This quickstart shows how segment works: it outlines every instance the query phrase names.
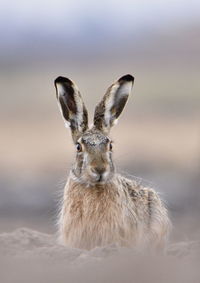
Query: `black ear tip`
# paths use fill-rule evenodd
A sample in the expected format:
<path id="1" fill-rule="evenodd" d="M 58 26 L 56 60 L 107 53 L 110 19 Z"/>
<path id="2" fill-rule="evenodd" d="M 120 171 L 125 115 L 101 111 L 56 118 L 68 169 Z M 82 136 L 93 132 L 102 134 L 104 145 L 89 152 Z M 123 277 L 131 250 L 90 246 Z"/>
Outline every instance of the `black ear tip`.
<path id="1" fill-rule="evenodd" d="M 55 86 L 57 83 L 66 83 L 70 85 L 74 84 L 73 83 L 71 80 L 65 77 L 60 76 L 56 78 L 54 82 Z"/>
<path id="2" fill-rule="evenodd" d="M 121 82 L 124 81 L 130 82 L 134 82 L 134 77 L 132 75 L 128 74 L 123 76 L 117 81 Z"/>

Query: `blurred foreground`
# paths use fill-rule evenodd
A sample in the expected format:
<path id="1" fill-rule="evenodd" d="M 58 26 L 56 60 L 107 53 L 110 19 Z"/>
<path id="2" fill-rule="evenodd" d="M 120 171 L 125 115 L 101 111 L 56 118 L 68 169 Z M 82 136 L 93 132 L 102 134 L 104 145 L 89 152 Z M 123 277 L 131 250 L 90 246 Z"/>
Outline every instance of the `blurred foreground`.
<path id="1" fill-rule="evenodd" d="M 48 235 L 27 229 L 19 229 L 12 233 L 8 233 L 0 234 L 0 255 L 1 277 L 1 282 L 5 283 L 24 282 L 28 282 L 32 283 L 39 282 L 46 282 L 50 283 L 59 282 L 81 282 L 85 283 L 102 282 L 108 283 L 115 282 L 123 283 L 137 282 L 162 283 L 167 282 L 186 283 L 190 282 L 194 283 L 198 283 L 200 274 L 199 270 L 200 250 L 200 241 L 182 242 L 167 246 L 166 255 L 152 255 L 139 253 L 131 249 L 123 248 L 113 245 L 101 248 L 96 248 L 90 251 L 69 248 L 58 245 L 53 236 Z"/>

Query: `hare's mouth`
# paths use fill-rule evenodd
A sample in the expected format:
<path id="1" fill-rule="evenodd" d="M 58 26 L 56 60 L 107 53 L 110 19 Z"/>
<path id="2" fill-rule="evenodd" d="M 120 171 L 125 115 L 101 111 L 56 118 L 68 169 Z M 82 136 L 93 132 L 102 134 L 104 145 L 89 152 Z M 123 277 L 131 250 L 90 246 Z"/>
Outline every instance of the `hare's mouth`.
<path id="1" fill-rule="evenodd" d="M 101 175 L 99 175 L 99 179 L 98 177 L 97 181 L 99 183 L 103 181 L 103 176 Z"/>
<path id="2" fill-rule="evenodd" d="M 94 173 L 90 174 L 90 179 L 92 183 L 101 184 L 105 184 L 108 180 L 110 175 L 109 172 L 105 172 L 101 174 Z"/>
<path id="3" fill-rule="evenodd" d="M 107 181 L 107 177 L 106 179 L 102 176 L 104 175 L 100 175 L 98 179 L 96 180 L 96 184 L 105 184 Z"/>

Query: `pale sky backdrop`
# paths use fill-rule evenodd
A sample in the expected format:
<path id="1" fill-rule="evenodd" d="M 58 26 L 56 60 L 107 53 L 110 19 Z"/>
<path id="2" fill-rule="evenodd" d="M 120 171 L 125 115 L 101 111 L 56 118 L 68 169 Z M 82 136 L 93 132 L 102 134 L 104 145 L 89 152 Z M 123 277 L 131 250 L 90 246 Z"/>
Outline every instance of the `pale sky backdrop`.
<path id="1" fill-rule="evenodd" d="M 125 0 L 121 1 L 113 0 L 103 0 L 99 1 L 83 0 L 76 1 L 72 0 L 52 0 L 48 1 L 34 0 L 25 0 L 9 1 L 1 0 L 0 19 L 1 43 L 5 46 L 7 41 L 17 43 L 27 33 L 33 32 L 46 35 L 46 36 L 55 34 L 62 36 L 68 34 L 75 37 L 97 33 L 99 32 L 113 36 L 119 36 L 127 34 L 135 30 L 140 31 L 144 29 L 148 30 L 161 30 L 173 27 L 182 27 L 189 24 L 192 25 L 200 22 L 200 2 L 197 0 L 150 0 Z"/>

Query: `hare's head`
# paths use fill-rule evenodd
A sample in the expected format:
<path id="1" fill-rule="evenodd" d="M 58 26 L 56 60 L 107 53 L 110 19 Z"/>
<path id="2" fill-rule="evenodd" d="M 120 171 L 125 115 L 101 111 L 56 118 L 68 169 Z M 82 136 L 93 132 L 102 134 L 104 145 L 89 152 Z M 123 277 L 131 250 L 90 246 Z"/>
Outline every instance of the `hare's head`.
<path id="1" fill-rule="evenodd" d="M 76 157 L 76 161 L 73 168 L 73 174 L 81 183 L 92 184 L 102 184 L 109 181 L 112 177 L 114 173 L 114 167 L 112 159 L 112 141 L 109 136 L 110 129 L 115 123 L 122 111 L 125 105 L 132 88 L 134 78 L 130 75 L 125 75 L 109 87 L 101 102 L 97 105 L 95 110 L 93 126 L 88 129 L 88 114 L 77 86 L 70 80 L 64 77 L 58 77 L 55 81 L 56 92 L 59 106 L 65 125 L 71 129 L 72 136 L 77 152 Z"/>

